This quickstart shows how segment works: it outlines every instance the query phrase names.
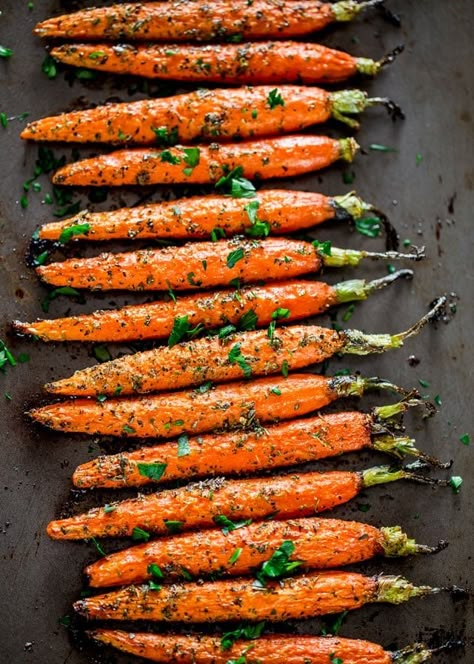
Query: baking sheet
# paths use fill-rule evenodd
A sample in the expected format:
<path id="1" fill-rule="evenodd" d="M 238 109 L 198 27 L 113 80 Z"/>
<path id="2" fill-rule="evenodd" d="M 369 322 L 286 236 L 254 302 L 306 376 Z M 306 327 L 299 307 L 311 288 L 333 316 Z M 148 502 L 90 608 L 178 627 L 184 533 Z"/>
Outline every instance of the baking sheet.
<path id="1" fill-rule="evenodd" d="M 372 489 L 358 500 L 331 513 L 380 525 L 399 524 L 420 542 L 433 543 L 445 537 L 451 545 L 437 556 L 390 561 L 379 560 L 358 567 L 369 572 L 402 573 L 419 583 L 468 586 L 472 565 L 472 448 L 460 444 L 459 435 L 474 431 L 472 419 L 472 292 L 473 128 L 472 124 L 474 15 L 471 0 L 394 0 L 386 4 L 402 17 L 402 28 L 397 28 L 374 11 L 358 22 L 324 33 L 323 42 L 362 55 L 378 57 L 402 42 L 407 47 L 396 63 L 375 80 L 360 83 L 374 95 L 392 97 L 406 110 L 406 121 L 393 124 L 380 108 L 366 113 L 358 139 L 366 151 L 351 166 L 289 181 L 285 186 L 339 194 L 351 188 L 341 180 L 343 170 L 354 174 L 358 194 L 387 211 L 403 238 L 427 246 L 427 259 L 416 266 L 415 280 L 396 284 L 356 308 L 349 325 L 369 331 L 401 331 L 417 319 L 438 294 L 454 291 L 459 298 L 455 321 L 426 329 L 399 351 L 379 357 L 335 359 L 329 363 L 328 373 L 346 367 L 368 374 L 384 376 L 406 387 L 418 386 L 419 378 L 430 385 L 421 391 L 441 397 L 442 405 L 436 418 L 423 422 L 418 414 L 407 418 L 408 431 L 416 435 L 420 447 L 444 459 L 455 458 L 452 474 L 465 476 L 461 493 L 402 483 Z M 27 210 L 19 205 L 23 182 L 32 175 L 37 149 L 19 142 L 20 120 L 12 120 L 6 129 L 0 128 L 0 335 L 15 353 L 28 352 L 32 360 L 0 376 L 1 439 L 0 562 L 0 659 L 5 662 L 45 664 L 99 662 L 127 663 L 132 659 L 86 646 L 59 623 L 82 590 L 82 566 L 98 557 L 91 544 L 50 542 L 43 531 L 48 521 L 66 510 L 81 510 L 110 495 L 71 493 L 70 475 L 77 464 L 92 458 L 101 449 L 97 440 L 54 434 L 28 425 L 22 410 L 42 399 L 41 384 L 95 362 L 87 345 L 47 345 L 10 338 L 7 324 L 14 318 L 28 320 L 42 315 L 40 304 L 46 293 L 24 261 L 31 235 L 38 224 L 50 220 L 51 208 L 41 202 L 49 188 L 45 177 L 43 193 L 31 193 Z M 0 110 L 12 116 L 28 111 L 31 119 L 110 98 L 139 99 L 142 93 L 129 94 L 132 81 L 103 77 L 98 83 L 86 84 L 61 74 L 51 82 L 41 72 L 44 47 L 30 32 L 36 21 L 86 3 L 42 1 L 29 12 L 26 2 L 2 1 L 0 43 L 15 49 L 10 61 L 0 61 Z M 371 639 L 387 646 L 402 646 L 421 637 L 440 642 L 450 636 L 467 636 L 467 648 L 438 656 L 436 662 L 472 663 L 472 605 L 469 599 L 456 599 L 443 594 L 397 607 L 370 605 L 346 617 L 341 635 Z M 60 299 L 51 303 L 51 316 L 90 311 L 108 304 L 142 300 L 146 297 L 87 296 L 84 305 Z M 314 234 L 341 246 L 382 248 L 384 239 L 372 240 L 347 232 L 347 228 L 328 224 Z M 319 467 L 361 468 L 385 460 L 380 455 L 361 454 L 326 462 Z M 139 192 L 114 192 L 96 210 L 138 201 Z M 374 277 L 384 274 L 385 264 L 367 264 L 357 270 L 357 276 Z M 321 621 L 283 627 L 288 631 L 320 631 Z M 397 152 L 377 153 L 367 149 L 372 142 L 394 147 Z M 362 400 L 363 409 L 387 399 L 382 395 Z M 340 280 L 344 275 L 328 272 L 328 280 Z M 345 130 L 331 124 L 328 129 L 334 135 Z M 407 360 L 412 354 L 421 361 L 413 367 Z M 359 510 L 358 503 L 371 505 L 366 513 Z M 104 548 L 110 552 L 117 545 L 105 541 Z M 158 200 L 161 191 L 156 189 L 151 198 Z M 114 357 L 120 350 L 109 346 Z"/>

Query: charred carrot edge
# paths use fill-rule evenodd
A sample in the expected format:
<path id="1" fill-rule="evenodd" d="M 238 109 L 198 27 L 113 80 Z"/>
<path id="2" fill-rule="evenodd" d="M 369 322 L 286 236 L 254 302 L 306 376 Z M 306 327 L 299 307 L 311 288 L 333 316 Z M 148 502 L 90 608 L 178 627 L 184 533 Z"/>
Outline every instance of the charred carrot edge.
<path id="1" fill-rule="evenodd" d="M 177 44 L 143 45 L 134 46 L 130 44 L 111 45 L 106 43 L 90 44 L 83 43 L 67 44 L 53 48 L 51 54 L 54 59 L 65 64 L 111 73 L 141 76 L 146 78 L 197 82 L 201 81 L 227 85 L 301 83 L 306 84 L 342 82 L 358 73 L 370 76 L 376 75 L 382 67 L 392 61 L 395 54 L 390 54 L 379 61 L 358 57 L 317 44 L 288 41 L 264 41 L 259 43 L 231 44 L 222 44 L 199 46 Z"/>
<path id="2" fill-rule="evenodd" d="M 357 472 L 334 471 L 323 473 L 314 472 L 245 480 L 228 480 L 217 478 L 175 489 L 170 489 L 111 504 L 73 517 L 50 522 L 46 530 L 51 539 L 68 540 L 88 539 L 92 537 L 131 537 L 139 529 L 162 535 L 181 530 L 209 528 L 215 526 L 215 520 L 225 516 L 233 520 L 249 519 L 260 520 L 278 515 L 279 519 L 307 517 L 351 500 L 364 488 L 378 484 L 407 479 L 427 484 L 448 484 L 442 481 L 419 476 L 403 469 L 395 470 L 384 465 Z"/>
<path id="3" fill-rule="evenodd" d="M 319 637 L 302 635 L 292 636 L 274 634 L 247 641 L 236 641 L 228 649 L 222 650 L 222 638 L 200 635 L 157 634 L 136 632 L 132 634 L 121 630 L 95 629 L 87 632 L 88 636 L 98 643 L 112 646 L 123 652 L 164 664 L 174 663 L 178 655 L 180 664 L 207 664 L 210 657 L 215 664 L 225 664 L 229 661 L 237 661 L 244 657 L 249 664 L 260 662 L 268 664 L 301 664 L 305 661 L 310 661 L 314 664 L 326 664 L 331 658 L 354 664 L 420 664 L 430 659 L 433 654 L 442 649 L 430 649 L 426 644 L 417 643 L 398 651 L 384 651 L 380 645 L 366 641 L 329 636 Z"/>
<path id="4" fill-rule="evenodd" d="M 401 277 L 412 278 L 412 270 L 401 270 L 371 282 L 359 279 L 346 281 L 332 285 L 322 282 L 301 280 L 237 289 L 225 290 L 175 297 L 169 301 L 161 301 L 139 305 L 131 305 L 120 309 L 102 310 L 89 314 L 49 320 L 39 320 L 34 323 L 13 322 L 13 328 L 18 334 L 33 335 L 44 341 L 98 341 L 119 342 L 124 341 L 169 338 L 176 319 L 186 319 L 191 330 L 200 324 L 205 330 L 229 324 L 238 326 L 245 315 L 256 314 L 258 327 L 269 325 L 276 309 L 287 309 L 290 313 L 287 321 L 295 321 L 319 314 L 338 304 L 363 300 Z"/>
<path id="5" fill-rule="evenodd" d="M 402 347 L 406 339 L 417 334 L 426 323 L 436 317 L 447 300 L 441 297 L 431 311 L 407 331 L 397 334 L 366 334 L 356 330 L 339 331 L 313 325 L 293 326 L 276 329 L 236 332 L 223 339 L 215 336 L 178 343 L 170 337 L 168 346 L 126 356 L 75 372 L 73 376 L 46 385 L 45 389 L 51 393 L 75 396 L 115 396 L 119 390 L 121 395 L 138 394 L 176 389 L 197 385 L 209 380 L 218 383 L 249 377 L 279 373 L 284 364 L 291 370 L 297 370 L 322 362 L 337 353 L 363 355 L 379 353 Z M 290 312 L 275 310 L 275 321 L 278 317 L 285 319 Z M 255 327 L 256 323 L 253 318 L 248 327 Z M 236 351 L 240 359 L 235 358 Z"/>
<path id="6" fill-rule="evenodd" d="M 263 240 L 248 239 L 238 236 L 232 239 L 215 242 L 199 242 L 157 249 L 146 249 L 124 253 L 103 253 L 96 257 L 71 259 L 37 267 L 36 272 L 45 283 L 56 286 L 69 286 L 80 289 L 101 290 L 192 290 L 228 286 L 230 282 L 247 283 L 283 280 L 318 272 L 324 266 L 330 267 L 357 266 L 363 259 L 419 260 L 422 254 L 418 253 L 379 252 L 359 251 L 332 247 L 327 251 L 323 243 L 276 237 Z"/>
<path id="7" fill-rule="evenodd" d="M 123 208 L 108 212 L 92 212 L 85 210 L 68 219 L 44 224 L 39 230 L 39 240 L 64 241 L 70 234 L 71 240 L 102 241 L 121 239 L 208 239 L 220 231 L 227 236 L 252 232 L 252 223 L 248 211 L 249 200 L 213 194 L 204 196 L 196 196 L 131 208 Z M 259 190 L 251 200 L 258 210 L 258 218 L 268 225 L 269 234 L 280 235 L 310 228 L 330 220 L 356 220 L 376 211 L 373 206 L 363 201 L 352 192 L 341 196 L 329 197 L 313 192 L 282 190 Z"/>
<path id="8" fill-rule="evenodd" d="M 66 165 L 55 172 L 52 178 L 54 184 L 81 186 L 114 186 L 188 183 L 193 184 L 207 184 L 216 183 L 234 169 L 241 168 L 244 178 L 263 180 L 286 177 L 319 170 L 327 167 L 340 159 L 351 162 L 359 147 L 353 138 L 332 139 L 328 137 L 305 134 L 232 143 L 191 146 L 175 146 L 163 149 L 144 148 L 122 149 L 90 159 L 85 159 Z"/>
<path id="9" fill-rule="evenodd" d="M 393 557 L 432 553 L 444 548 L 445 543 L 434 548 L 418 544 L 403 533 L 399 526 L 378 529 L 369 525 L 350 521 L 311 518 L 286 521 L 273 521 L 253 524 L 232 530 L 193 533 L 164 538 L 123 550 L 100 559 L 86 568 L 85 573 L 92 587 L 108 587 L 141 583 L 153 578 L 153 570 L 158 566 L 160 573 L 160 581 L 171 582 L 188 577 L 199 578 L 215 574 L 237 576 L 250 574 L 273 555 L 286 540 L 294 543 L 294 550 L 290 557 L 291 561 L 301 561 L 303 570 L 334 568 L 367 560 L 378 555 Z"/>
<path id="10" fill-rule="evenodd" d="M 117 591 L 80 600 L 74 604 L 75 611 L 89 619 L 142 620 L 205 623 L 219 621 L 239 620 L 280 622 L 291 619 L 299 619 L 356 609 L 368 603 L 380 602 L 398 604 L 405 602 L 412 598 L 439 593 L 441 589 L 428 586 L 415 586 L 401 576 L 370 577 L 345 571 L 321 571 L 287 579 L 284 584 L 273 582 L 264 587 L 256 587 L 254 581 L 246 579 L 164 586 L 158 592 L 150 591 L 149 586 L 133 586 Z"/>
<path id="11" fill-rule="evenodd" d="M 288 38 L 310 34 L 320 30 L 332 23 L 352 21 L 363 9 L 379 4 L 381 0 L 374 0 L 367 2 L 346 1 L 333 4 L 302 0 L 296 4 L 285 0 L 277 5 L 269 0 L 256 0 L 250 5 L 244 0 L 224 0 L 210 5 L 203 2 L 176 4 L 164 7 L 159 3 L 126 4 L 85 10 L 48 19 L 38 24 L 33 31 L 40 37 L 54 39 L 68 39 L 138 41 L 237 41 L 267 38 Z"/>
<path id="12" fill-rule="evenodd" d="M 207 477 L 232 476 L 301 464 L 366 448 L 371 448 L 402 459 L 406 456 L 411 456 L 442 468 L 449 466 L 417 449 L 414 440 L 407 437 L 388 433 L 390 420 L 409 407 L 426 404 L 418 399 L 412 398 L 394 405 L 378 407 L 370 414 L 355 412 L 345 412 L 334 414 L 326 414 L 266 427 L 247 432 L 213 433 L 196 437 L 184 437 L 177 443 L 171 442 L 112 455 L 104 455 L 78 466 L 73 474 L 73 484 L 79 488 L 116 488 L 145 485 L 183 479 L 191 480 Z"/>
<path id="13" fill-rule="evenodd" d="M 394 105 L 387 99 L 371 98 L 361 90 L 345 90 L 330 92 L 315 87 L 293 86 L 282 85 L 277 88 L 270 86 L 249 87 L 234 89 L 201 90 L 162 99 L 154 99 L 128 103 L 112 104 L 41 119 L 27 125 L 20 135 L 24 139 L 39 141 L 55 141 L 79 143 L 99 143 L 117 145 L 161 145 L 168 145 L 198 140 L 209 142 L 254 138 L 296 132 L 327 121 L 332 117 L 356 129 L 360 125 L 353 116 L 376 104 L 383 104 L 390 110 Z"/>
<path id="14" fill-rule="evenodd" d="M 153 437 L 172 438 L 185 434 L 196 434 L 225 429 L 250 427 L 256 423 L 269 423 L 297 417 L 320 409 L 337 399 L 347 396 L 360 396 L 370 389 L 385 389 L 406 393 L 391 383 L 377 378 L 363 378 L 359 376 L 338 376 L 332 377 L 309 374 L 292 374 L 287 377 L 269 377 L 217 386 L 209 390 L 186 391 L 145 396 L 108 399 L 100 402 L 88 399 L 78 399 L 56 403 L 31 410 L 28 414 L 33 420 L 50 428 L 66 432 L 135 437 Z M 235 349 L 234 353 L 237 363 L 246 363 Z M 282 365 L 282 373 L 287 373 L 286 365 Z"/>

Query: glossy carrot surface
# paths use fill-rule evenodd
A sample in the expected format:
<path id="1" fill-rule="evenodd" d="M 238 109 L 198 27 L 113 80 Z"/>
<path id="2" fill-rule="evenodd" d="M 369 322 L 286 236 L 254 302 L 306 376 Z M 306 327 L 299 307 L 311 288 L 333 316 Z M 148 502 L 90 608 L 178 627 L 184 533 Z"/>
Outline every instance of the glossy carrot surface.
<path id="1" fill-rule="evenodd" d="M 51 56 L 64 64 L 106 72 L 139 76 L 147 78 L 197 82 L 209 82 L 229 85 L 299 83 L 308 84 L 341 82 L 359 73 L 375 75 L 383 64 L 366 58 L 357 58 L 346 53 L 317 44 L 288 41 L 266 41 L 261 43 L 225 44 L 201 46 L 174 44 L 153 45 L 109 44 L 105 43 L 93 44 L 67 44 L 52 48 Z"/>
<path id="2" fill-rule="evenodd" d="M 202 0 L 198 2 L 150 2 L 135 4 L 127 3 L 98 8 L 88 9 L 48 19 L 38 24 L 34 31 L 39 37 L 69 39 L 137 41 L 239 41 L 266 38 L 286 38 L 311 34 L 336 21 L 349 21 L 356 17 L 367 3 L 345 2 L 333 4 L 308 0 L 301 0 L 297 3 L 286 0 L 255 0 L 250 4 L 245 0 L 224 0 L 209 3 Z"/>
<path id="3" fill-rule="evenodd" d="M 294 543 L 294 550 L 289 560 L 302 562 L 302 569 L 321 569 L 334 568 L 367 560 L 377 555 L 402 556 L 423 552 L 429 548 L 418 545 L 404 534 L 399 527 L 377 529 L 367 524 L 332 519 L 305 518 L 286 521 L 273 521 L 256 523 L 229 531 L 216 530 L 185 534 L 162 538 L 105 556 L 84 569 L 92 587 L 108 587 L 141 583 L 153 578 L 154 564 L 159 567 L 165 583 L 183 579 L 185 575 L 200 578 L 214 574 L 238 576 L 252 573 L 274 554 L 286 540 Z"/>
<path id="4" fill-rule="evenodd" d="M 340 159 L 351 161 L 359 146 L 353 138 L 335 139 L 323 136 L 293 134 L 288 136 L 235 143 L 192 146 L 175 146 L 163 149 L 144 148 L 124 149 L 68 164 L 59 169 L 53 176 L 53 183 L 59 185 L 90 186 L 114 186 L 188 183 L 193 184 L 207 184 L 216 183 L 234 169 L 241 167 L 245 178 L 262 180 L 287 177 L 319 170 L 327 167 Z"/>

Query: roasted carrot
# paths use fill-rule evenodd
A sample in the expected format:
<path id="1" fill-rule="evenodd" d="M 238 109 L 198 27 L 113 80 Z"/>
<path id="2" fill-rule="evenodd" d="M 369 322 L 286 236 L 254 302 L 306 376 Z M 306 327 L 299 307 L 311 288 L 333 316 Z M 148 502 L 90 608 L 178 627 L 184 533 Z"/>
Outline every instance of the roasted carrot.
<path id="1" fill-rule="evenodd" d="M 210 622 L 236 620 L 281 622 L 292 619 L 302 619 L 360 608 L 368 603 L 381 602 L 400 604 L 412 598 L 439 593 L 442 589 L 425 586 L 415 586 L 401 576 L 380 576 L 370 577 L 346 571 L 321 571 L 287 579 L 284 584 L 273 582 L 264 587 L 256 586 L 252 579 L 227 580 L 180 585 L 164 586 L 158 591 L 151 591 L 148 586 L 134 586 L 77 601 L 74 605 L 76 612 L 89 619 L 141 620 L 206 623 Z"/>
<path id="2" fill-rule="evenodd" d="M 169 3 L 155 2 L 113 5 L 109 7 L 94 8 L 48 19 L 35 27 L 34 31 L 39 37 L 68 39 L 138 41 L 237 41 L 268 38 L 287 38 L 311 34 L 334 22 L 349 22 L 367 7 L 379 4 L 380 0 L 369 2 L 358 2 L 351 0 L 332 4 L 307 0 L 301 0 L 297 3 L 286 0 L 255 0 L 250 4 L 245 0 L 223 0 L 211 3 L 201 0 L 197 2 L 175 2 Z"/>
<path id="3" fill-rule="evenodd" d="M 166 148 L 143 148 L 125 149 L 68 164 L 56 171 L 52 178 L 54 184 L 81 186 L 114 186 L 188 183 L 193 184 L 203 184 L 216 183 L 234 169 L 240 168 L 245 178 L 254 179 L 264 179 L 288 177 L 323 169 L 340 159 L 351 162 L 359 147 L 353 138 L 335 139 L 323 136 L 293 134 L 288 136 L 235 143 L 192 146 L 177 146 Z"/>
<path id="4" fill-rule="evenodd" d="M 166 98 L 151 99 L 129 103 L 112 104 L 42 119 L 28 124 L 21 134 L 21 138 L 37 141 L 59 141 L 85 143 L 167 145 L 199 139 L 205 141 L 246 139 L 294 132 L 327 121 L 333 117 L 357 129 L 359 123 L 352 116 L 375 104 L 383 103 L 389 110 L 395 107 L 386 99 L 376 98 L 370 99 L 366 93 L 360 90 L 346 90 L 330 92 L 314 87 L 292 86 L 262 86 L 231 89 L 202 90 Z"/>
<path id="5" fill-rule="evenodd" d="M 222 385 L 206 390 L 200 390 L 99 401 L 88 399 L 69 400 L 34 409 L 28 412 L 32 419 L 50 428 L 62 431 L 121 436 L 174 438 L 182 434 L 197 434 L 224 428 L 249 426 L 256 421 L 275 422 L 296 417 L 319 409 L 339 398 L 346 396 L 361 395 L 368 389 L 381 388 L 401 390 L 385 380 L 355 376 L 341 376 L 331 377 L 309 374 L 292 374 L 287 377 L 271 377 Z M 286 374 L 288 368 L 283 363 L 282 372 Z M 246 360 L 235 359 L 241 363 Z"/>
<path id="6" fill-rule="evenodd" d="M 249 664 L 309 664 L 328 664 L 331 660 L 351 664 L 419 664 L 428 660 L 435 651 L 421 643 L 396 651 L 385 651 L 377 644 L 366 641 L 334 637 L 320 637 L 300 635 L 291 636 L 274 634 L 249 641 L 236 641 L 227 649 L 222 649 L 222 639 L 212 636 L 141 633 L 128 633 L 120 630 L 98 629 L 88 632 L 88 636 L 98 643 L 112 646 L 123 652 L 164 664 L 210 664 L 228 664 L 228 662 L 245 662 Z"/>
<path id="7" fill-rule="evenodd" d="M 186 319 L 191 330 L 200 324 L 206 330 L 229 324 L 240 326 L 245 316 L 255 315 L 259 327 L 269 325 L 276 308 L 285 309 L 290 312 L 287 321 L 296 321 L 319 314 L 338 304 L 367 299 L 370 295 L 401 277 L 411 277 L 413 273 L 409 270 L 401 270 L 382 278 L 369 282 L 360 279 L 346 281 L 330 285 L 324 282 L 301 280 L 245 288 L 238 290 L 226 290 L 188 295 L 166 301 L 160 301 L 146 304 L 132 305 L 115 310 L 100 310 L 90 314 L 47 320 L 39 320 L 34 323 L 13 322 L 13 327 L 17 333 L 36 336 L 44 341 L 96 341 L 121 342 L 125 341 L 169 338 L 176 319 Z"/>
<path id="8" fill-rule="evenodd" d="M 405 479 L 431 484 L 440 482 L 415 475 L 403 469 L 397 470 L 382 465 L 361 472 L 333 471 L 322 473 L 312 472 L 253 479 L 227 480 L 223 478 L 217 478 L 174 489 L 169 489 L 110 504 L 69 518 L 50 522 L 46 531 L 51 538 L 61 540 L 76 540 L 94 537 L 127 537 L 137 533 L 137 528 L 152 533 L 163 535 L 181 530 L 195 530 L 212 527 L 225 516 L 235 522 L 243 519 L 261 520 L 277 516 L 281 520 L 311 516 L 349 501 L 365 488 L 378 484 Z"/>
<path id="9" fill-rule="evenodd" d="M 208 45 L 204 46 L 173 44 L 154 45 L 108 44 L 65 44 L 52 49 L 51 56 L 64 64 L 112 73 L 141 76 L 146 78 L 198 82 L 209 82 L 228 85 L 301 83 L 306 84 L 341 82 L 359 73 L 370 76 L 376 75 L 384 65 L 394 59 L 392 54 L 379 61 L 358 57 L 317 44 L 288 41 L 267 41 L 258 43 Z"/>
<path id="10" fill-rule="evenodd" d="M 420 329 L 437 315 L 446 302 L 446 298 L 440 298 L 432 310 L 406 331 L 398 334 L 366 334 L 357 330 L 338 331 L 313 325 L 291 326 L 275 330 L 275 324 L 267 330 L 261 330 L 232 333 L 224 339 L 214 336 L 178 343 L 180 338 L 171 336 L 167 346 L 126 356 L 75 372 L 72 376 L 46 385 L 46 390 L 56 394 L 76 396 L 116 395 L 119 389 L 121 395 L 136 394 L 175 389 L 201 384 L 206 381 L 224 382 L 247 377 L 279 373 L 284 362 L 290 371 L 299 369 L 325 361 L 337 353 L 361 355 L 380 353 L 403 346 L 405 339 L 417 334 Z M 275 309 L 275 318 L 285 319 L 290 312 Z M 248 328 L 257 327 L 254 317 L 245 322 Z M 236 361 L 235 352 L 243 359 Z"/>
<path id="11" fill-rule="evenodd" d="M 448 466 L 418 450 L 413 439 L 390 433 L 386 423 L 410 406 L 421 405 L 425 402 L 412 398 L 396 404 L 375 408 L 371 414 L 356 412 L 345 412 L 322 415 L 270 426 L 252 431 L 221 434 L 210 434 L 194 437 L 183 437 L 178 443 L 172 442 L 111 455 L 103 455 L 79 466 L 73 474 L 73 484 L 79 488 L 118 488 L 185 479 L 190 480 L 208 477 L 231 476 L 276 469 L 318 460 L 364 449 L 372 449 L 401 458 L 412 456 L 441 467 Z"/>
<path id="12" fill-rule="evenodd" d="M 397 260 L 404 259 L 419 260 L 423 253 L 376 252 L 334 248 L 328 249 L 323 243 L 276 237 L 259 240 L 237 236 L 229 240 L 190 243 L 156 249 L 145 249 L 124 253 L 103 253 L 93 258 L 76 258 L 37 267 L 36 273 L 46 284 L 94 290 L 154 290 L 158 291 L 207 289 L 236 283 L 241 284 L 270 280 L 276 281 L 318 272 L 323 267 L 357 266 L 364 258 Z"/>
<path id="13" fill-rule="evenodd" d="M 367 560 L 378 555 L 390 557 L 406 556 L 437 551 L 444 543 L 434 548 L 418 544 L 401 531 L 400 527 L 377 528 L 361 523 L 331 519 L 305 518 L 286 521 L 274 521 L 257 523 L 239 528 L 198 532 L 162 538 L 108 555 L 87 567 L 85 573 L 92 587 L 118 586 L 140 583 L 153 578 L 154 566 L 158 566 L 165 582 L 174 582 L 178 579 L 183 580 L 183 574 L 196 578 L 217 574 L 237 576 L 251 574 L 274 554 L 286 540 L 293 542 L 294 548 L 289 560 L 302 562 L 302 570 L 334 568 Z"/>
<path id="14" fill-rule="evenodd" d="M 219 233 L 228 236 L 246 233 L 252 235 L 255 231 L 251 218 L 248 199 L 213 194 L 204 196 L 198 196 L 105 212 L 93 212 L 86 210 L 69 219 L 47 223 L 39 228 L 39 240 L 57 241 L 69 233 L 74 240 L 101 241 L 123 239 L 208 239 Z M 359 219 L 376 212 L 373 206 L 363 201 L 352 192 L 342 196 L 328 197 L 318 193 L 287 190 L 259 190 L 252 199 L 252 207 L 257 208 L 258 219 L 265 224 L 264 232 L 274 235 L 286 234 L 308 229 L 329 220 L 344 221 Z"/>

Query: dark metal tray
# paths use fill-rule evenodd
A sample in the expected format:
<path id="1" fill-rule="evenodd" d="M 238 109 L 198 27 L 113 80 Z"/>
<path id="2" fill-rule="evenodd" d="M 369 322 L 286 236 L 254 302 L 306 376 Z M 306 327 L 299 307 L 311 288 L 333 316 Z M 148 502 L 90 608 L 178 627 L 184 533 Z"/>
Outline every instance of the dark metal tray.
<path id="1" fill-rule="evenodd" d="M 397 28 L 376 12 L 353 24 L 324 34 L 323 41 L 358 54 L 379 57 L 401 42 L 407 47 L 397 62 L 374 81 L 360 82 L 375 95 L 389 95 L 402 105 L 407 117 L 403 123 L 392 124 L 380 109 L 367 112 L 358 139 L 365 149 L 373 142 L 395 147 L 397 152 L 361 154 L 347 172 L 356 174 L 353 186 L 361 195 L 387 211 L 402 237 L 427 246 L 427 259 L 417 265 L 414 281 L 396 284 L 356 308 L 349 325 L 371 331 L 400 331 L 416 320 L 439 293 L 455 292 L 459 298 L 455 321 L 426 329 L 401 350 L 376 358 L 332 360 L 328 372 L 347 367 L 367 374 L 384 376 L 406 387 L 419 386 L 419 378 L 430 384 L 422 390 L 441 397 L 442 404 L 436 417 L 424 422 L 419 414 L 407 418 L 408 429 L 415 434 L 421 447 L 444 459 L 455 458 L 452 474 L 465 476 L 461 493 L 404 483 L 372 489 L 360 500 L 371 508 L 364 513 L 353 503 L 333 513 L 379 525 L 399 524 L 421 542 L 433 543 L 444 537 L 451 546 L 437 556 L 393 561 L 378 560 L 360 567 L 371 572 L 403 573 L 418 582 L 469 587 L 473 524 L 472 449 L 459 443 L 460 434 L 474 431 L 472 419 L 472 228 L 473 190 L 472 151 L 473 46 L 474 18 L 471 0 L 393 0 L 387 4 L 402 17 L 402 28 Z M 39 305 L 45 293 L 24 259 L 34 227 L 50 219 L 51 207 L 40 202 L 51 185 L 42 177 L 43 193 L 30 193 L 28 209 L 19 206 L 23 183 L 32 175 L 38 148 L 24 145 L 17 136 L 22 123 L 13 119 L 6 129 L 0 128 L 0 269 L 1 335 L 16 354 L 28 351 L 32 360 L 0 376 L 1 432 L 0 572 L 2 583 L 0 606 L 0 660 L 14 664 L 80 664 L 97 661 L 128 663 L 132 659 L 88 647 L 81 650 L 58 620 L 68 613 L 82 588 L 81 569 L 97 555 L 91 544 L 51 542 L 44 533 L 47 522 L 67 509 L 81 510 L 105 497 L 71 494 L 70 474 L 76 465 L 99 453 L 100 442 L 53 434 L 31 427 L 23 416 L 24 409 L 42 399 L 41 384 L 94 362 L 90 348 L 77 345 L 49 345 L 12 339 L 7 329 L 10 319 L 32 319 L 43 314 Z M 12 116 L 28 111 L 32 119 L 107 98 L 138 99 L 142 94 L 129 95 L 130 81 L 107 78 L 88 84 L 66 78 L 63 70 L 53 82 L 42 75 L 43 45 L 30 34 L 35 22 L 52 14 L 77 8 L 81 2 L 37 2 L 30 12 L 26 2 L 4 1 L 0 20 L 0 42 L 15 49 L 11 61 L 0 61 L 0 110 Z M 466 648 L 439 656 L 434 662 L 472 663 L 472 606 L 467 598 L 455 600 L 447 593 L 397 607 L 371 605 L 346 617 L 340 634 L 371 639 L 387 646 L 402 646 L 422 637 L 440 642 L 453 635 L 466 637 Z M 339 194 L 351 188 L 342 182 L 342 167 L 288 182 L 286 186 Z M 60 299 L 51 303 L 51 316 L 90 311 L 101 306 L 144 298 L 87 296 L 85 305 Z M 371 240 L 332 224 L 317 230 L 317 238 L 330 238 L 340 246 L 382 247 L 383 239 Z M 366 454 L 337 459 L 320 467 L 361 468 L 384 458 Z M 138 201 L 137 191 L 113 192 L 100 208 Z M 385 272 L 385 264 L 368 264 L 356 274 L 374 278 Z M 319 633 L 320 621 L 296 627 Z M 363 408 L 385 399 L 384 395 L 361 402 Z M 412 354 L 421 361 L 414 367 L 407 360 Z M 105 542 L 107 552 L 115 545 Z M 331 133 L 341 129 L 331 124 Z"/>

